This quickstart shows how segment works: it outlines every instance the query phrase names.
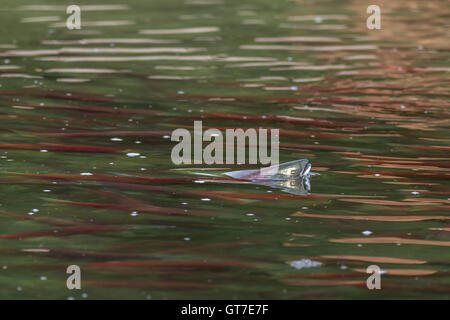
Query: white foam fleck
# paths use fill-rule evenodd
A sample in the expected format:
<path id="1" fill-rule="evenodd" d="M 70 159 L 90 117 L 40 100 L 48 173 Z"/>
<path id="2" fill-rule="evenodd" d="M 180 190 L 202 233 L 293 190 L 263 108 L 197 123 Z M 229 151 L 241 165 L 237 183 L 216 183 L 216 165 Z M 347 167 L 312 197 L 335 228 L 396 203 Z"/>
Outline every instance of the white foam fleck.
<path id="1" fill-rule="evenodd" d="M 322 262 L 310 260 L 311 259 L 300 259 L 302 260 L 291 261 L 289 265 L 296 269 L 301 270 L 301 269 L 317 267 L 322 266 Z"/>
<path id="2" fill-rule="evenodd" d="M 130 157 L 135 157 L 140 156 L 140 153 L 135 153 L 132 152 L 125 154 Z"/>

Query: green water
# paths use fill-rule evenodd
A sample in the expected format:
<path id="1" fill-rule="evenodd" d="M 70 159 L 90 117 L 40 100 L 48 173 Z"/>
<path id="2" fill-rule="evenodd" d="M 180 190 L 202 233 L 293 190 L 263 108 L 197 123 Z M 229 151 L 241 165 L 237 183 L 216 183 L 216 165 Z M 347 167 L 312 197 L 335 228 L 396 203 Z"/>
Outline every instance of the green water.
<path id="1" fill-rule="evenodd" d="M 358 1 L 200 0 L 77 2 L 82 5 L 81 30 L 67 30 L 65 7 L 60 1 L 3 1 L 0 15 L 0 297 L 4 299 L 257 299 L 450 298 L 449 176 L 450 172 L 448 4 L 444 1 L 382 1 L 382 30 L 366 29 L 366 4 Z M 226 128 L 280 128 L 280 162 L 306 158 L 313 164 L 309 196 L 291 196 L 278 189 L 222 179 L 206 181 L 211 174 L 218 178 L 226 171 L 260 168 L 254 165 L 172 165 L 170 133 L 177 128 L 191 128 L 195 120 L 203 120 L 203 127 Z M 367 290 L 365 268 L 374 264 L 387 271 L 381 278 L 382 290 Z M 76 264 L 81 267 L 81 290 L 66 289 L 66 267 Z M 76 149 L 73 145 L 114 148 L 102 150 Z M 92 5 L 119 5 L 102 9 Z"/>

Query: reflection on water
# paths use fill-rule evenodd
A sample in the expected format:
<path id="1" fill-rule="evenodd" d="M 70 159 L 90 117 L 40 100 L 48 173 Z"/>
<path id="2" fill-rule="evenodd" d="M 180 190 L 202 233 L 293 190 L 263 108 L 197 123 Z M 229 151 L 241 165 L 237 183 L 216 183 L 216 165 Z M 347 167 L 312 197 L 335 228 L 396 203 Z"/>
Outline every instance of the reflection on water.
<path id="1" fill-rule="evenodd" d="M 261 184 L 266 185 L 275 188 L 279 188 L 284 192 L 285 192 L 296 195 L 308 195 L 311 188 L 309 177 L 304 178 L 289 180 L 275 181 L 267 183 L 263 183 Z"/>
<path id="2" fill-rule="evenodd" d="M 366 3 L 355 1 L 274 1 L 200 0 L 82 2 L 82 29 L 67 31 L 65 7 L 55 0 L 35 1 L 6 1 L 0 20 L 0 136 L 1 195 L 0 202 L 0 298 L 155 298 L 450 298 L 449 179 L 450 172 L 448 7 L 441 1 L 382 1 L 382 30 L 366 30 Z M 280 128 L 280 163 L 309 158 L 316 173 L 311 191 L 304 180 L 255 183 L 225 176 L 225 172 L 260 169 L 254 166 L 219 166 L 177 167 L 170 162 L 171 132 L 178 127 L 192 130 L 193 120 L 201 120 L 206 128 Z M 367 290 L 365 268 L 376 263 L 384 272 L 380 292 Z M 66 267 L 76 263 L 82 270 L 82 291 L 66 290 Z"/>

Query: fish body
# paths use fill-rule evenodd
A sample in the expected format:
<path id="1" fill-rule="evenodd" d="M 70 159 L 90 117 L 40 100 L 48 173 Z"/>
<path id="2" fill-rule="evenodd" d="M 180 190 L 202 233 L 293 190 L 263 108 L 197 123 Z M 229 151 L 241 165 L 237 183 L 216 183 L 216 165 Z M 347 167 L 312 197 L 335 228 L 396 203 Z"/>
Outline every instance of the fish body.
<path id="1" fill-rule="evenodd" d="M 282 189 L 282 191 L 298 195 L 307 195 L 310 188 L 309 175 L 310 177 L 311 163 L 306 159 L 300 159 L 259 169 L 232 171 L 224 174 L 228 176 L 237 179 L 244 180 L 248 180 L 256 184 Z"/>
<path id="2" fill-rule="evenodd" d="M 302 178 L 309 176 L 311 167 L 309 160 L 305 159 L 299 159 L 301 160 L 296 160 L 259 169 L 248 170 L 232 171 L 224 174 L 236 179 L 255 180 L 273 180 L 271 181 L 280 180 L 290 180 Z"/>

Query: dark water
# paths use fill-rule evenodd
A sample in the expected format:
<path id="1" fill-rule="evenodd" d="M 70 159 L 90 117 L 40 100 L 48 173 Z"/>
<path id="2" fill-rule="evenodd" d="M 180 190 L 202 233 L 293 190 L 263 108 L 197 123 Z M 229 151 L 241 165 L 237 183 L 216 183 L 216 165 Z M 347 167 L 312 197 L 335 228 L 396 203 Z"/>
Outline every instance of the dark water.
<path id="1" fill-rule="evenodd" d="M 449 125 L 449 12 L 448 1 L 382 1 L 382 30 L 368 30 L 365 25 L 367 4 L 359 1 L 240 1 L 230 0 L 82 1 L 82 30 L 67 30 L 65 4 L 60 1 L 3 1 L 0 13 L 0 210 L 0 298 L 19 299 L 80 299 L 269 298 L 273 299 L 372 298 L 450 298 Z M 280 162 L 306 158 L 312 162 L 311 192 L 309 196 L 294 196 L 275 188 L 220 180 L 223 172 L 259 166 L 174 166 L 170 160 L 172 129 L 192 127 L 194 120 L 203 120 L 204 127 L 227 128 L 280 128 Z M 373 263 L 388 272 L 382 276 L 382 290 L 367 290 L 365 269 Z M 75 264 L 82 269 L 82 291 L 66 289 L 66 267 Z"/>

